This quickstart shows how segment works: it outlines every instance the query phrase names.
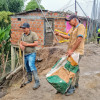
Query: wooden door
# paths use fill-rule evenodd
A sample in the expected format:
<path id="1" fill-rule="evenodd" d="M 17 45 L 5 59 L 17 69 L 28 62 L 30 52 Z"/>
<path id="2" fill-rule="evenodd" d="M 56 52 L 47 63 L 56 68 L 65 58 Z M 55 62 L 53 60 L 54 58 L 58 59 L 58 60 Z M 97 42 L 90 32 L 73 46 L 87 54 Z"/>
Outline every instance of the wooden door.
<path id="1" fill-rule="evenodd" d="M 54 38 L 52 30 L 54 31 L 54 20 L 52 19 L 48 19 L 48 22 L 45 20 L 44 25 L 44 45 L 52 45 L 53 43 L 53 38 Z M 47 23 L 49 22 L 49 24 Z M 51 29 L 50 27 L 51 25 Z"/>

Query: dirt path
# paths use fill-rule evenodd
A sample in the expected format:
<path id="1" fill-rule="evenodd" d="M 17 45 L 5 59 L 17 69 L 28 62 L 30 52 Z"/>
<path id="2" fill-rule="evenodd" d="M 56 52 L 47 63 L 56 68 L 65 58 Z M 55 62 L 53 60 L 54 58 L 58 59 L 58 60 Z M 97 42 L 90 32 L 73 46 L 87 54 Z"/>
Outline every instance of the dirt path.
<path id="1" fill-rule="evenodd" d="M 45 67 L 40 68 L 42 71 L 40 73 L 40 77 L 41 87 L 37 90 L 32 90 L 33 82 L 23 88 L 20 89 L 20 80 L 17 84 L 13 84 L 11 88 L 9 88 L 10 93 L 8 94 L 4 97 L 0 99 L 1 100 L 100 100 L 99 97 L 100 99 L 100 45 L 98 46 L 94 44 L 87 44 L 85 47 L 85 54 L 81 60 L 80 63 L 80 69 L 81 71 L 80 76 L 79 87 L 74 94 L 70 96 L 66 96 L 61 94 L 56 94 L 55 95 L 56 91 L 46 80 L 45 77 L 46 73 L 50 70 L 50 67 L 46 68 L 48 67 L 43 68 Z M 48 54 L 50 58 L 55 57 L 57 56 L 56 52 L 52 51 L 52 49 L 50 49 L 49 52 L 51 55 Z M 63 44 L 63 46 L 59 45 L 61 46 L 56 47 L 56 49 L 58 48 L 61 49 L 65 46 Z M 49 65 L 52 63 L 52 60 L 50 60 L 48 61 Z M 61 53 L 61 54 L 61 55 L 66 52 L 66 50 Z M 46 64 L 44 63 L 45 64 L 41 66 L 46 66 Z M 48 59 L 46 56 L 45 62 L 46 60 Z M 42 57 L 44 54 L 40 56 Z M 57 59 L 59 59 L 58 56 Z M 58 54 L 60 51 L 59 49 L 59 51 Z M 39 68 L 39 66 L 37 67 Z"/>

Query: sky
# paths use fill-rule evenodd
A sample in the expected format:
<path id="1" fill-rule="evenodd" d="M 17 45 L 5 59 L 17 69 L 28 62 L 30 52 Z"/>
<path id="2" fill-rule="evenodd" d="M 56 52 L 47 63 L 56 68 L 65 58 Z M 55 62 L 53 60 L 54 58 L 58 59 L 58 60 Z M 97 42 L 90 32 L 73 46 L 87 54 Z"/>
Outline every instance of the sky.
<path id="1" fill-rule="evenodd" d="M 73 12 L 75 12 L 75 3 L 74 5 L 75 1 L 76 0 L 42 0 L 41 5 L 43 5 L 46 10 L 55 11 L 59 11 L 60 9 L 60 11 L 65 8 L 66 8 L 66 11 L 69 10 Z M 77 0 L 77 1 L 80 5 L 86 14 L 87 16 L 91 17 L 92 8 L 93 2 L 93 0 Z M 77 11 L 79 16 L 85 16 L 85 15 L 82 11 L 78 5 L 77 6 Z M 27 0 L 27 2 L 25 2 L 25 6 L 29 1 L 31 0 Z"/>

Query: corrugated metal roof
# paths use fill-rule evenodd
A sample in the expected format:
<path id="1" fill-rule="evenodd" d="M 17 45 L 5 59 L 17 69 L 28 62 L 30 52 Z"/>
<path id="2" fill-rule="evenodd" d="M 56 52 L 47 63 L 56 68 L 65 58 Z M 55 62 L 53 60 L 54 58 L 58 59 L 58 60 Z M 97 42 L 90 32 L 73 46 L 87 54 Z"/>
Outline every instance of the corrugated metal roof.
<path id="1" fill-rule="evenodd" d="M 33 12 L 40 12 L 42 11 L 39 9 L 35 9 L 37 10 L 32 10 L 26 11 L 19 13 L 17 13 L 9 16 L 21 15 Z M 48 12 L 48 10 L 42 10 L 44 12 Z"/>
<path id="2" fill-rule="evenodd" d="M 40 12 L 42 11 L 41 10 L 37 8 L 36 10 L 25 11 L 20 13 L 17 13 L 9 16 L 13 16 L 26 14 L 33 12 Z M 65 12 L 59 11 L 54 11 L 42 10 L 44 12 L 46 12 L 51 13 L 49 12 L 54 13 L 62 13 L 69 14 L 70 15 L 75 13 L 69 11 Z M 77 16 L 81 19 L 83 19 L 87 20 L 87 17 L 81 16 Z M 65 17 L 60 17 L 63 18 Z"/>

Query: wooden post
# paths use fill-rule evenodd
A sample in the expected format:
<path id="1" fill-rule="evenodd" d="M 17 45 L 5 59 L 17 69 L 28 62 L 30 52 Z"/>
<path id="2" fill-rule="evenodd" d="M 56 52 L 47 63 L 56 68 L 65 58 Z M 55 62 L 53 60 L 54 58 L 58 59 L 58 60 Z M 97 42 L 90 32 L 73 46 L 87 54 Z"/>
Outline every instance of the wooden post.
<path id="1" fill-rule="evenodd" d="M 15 50 L 13 45 L 11 45 L 11 71 L 13 71 L 15 67 Z"/>

